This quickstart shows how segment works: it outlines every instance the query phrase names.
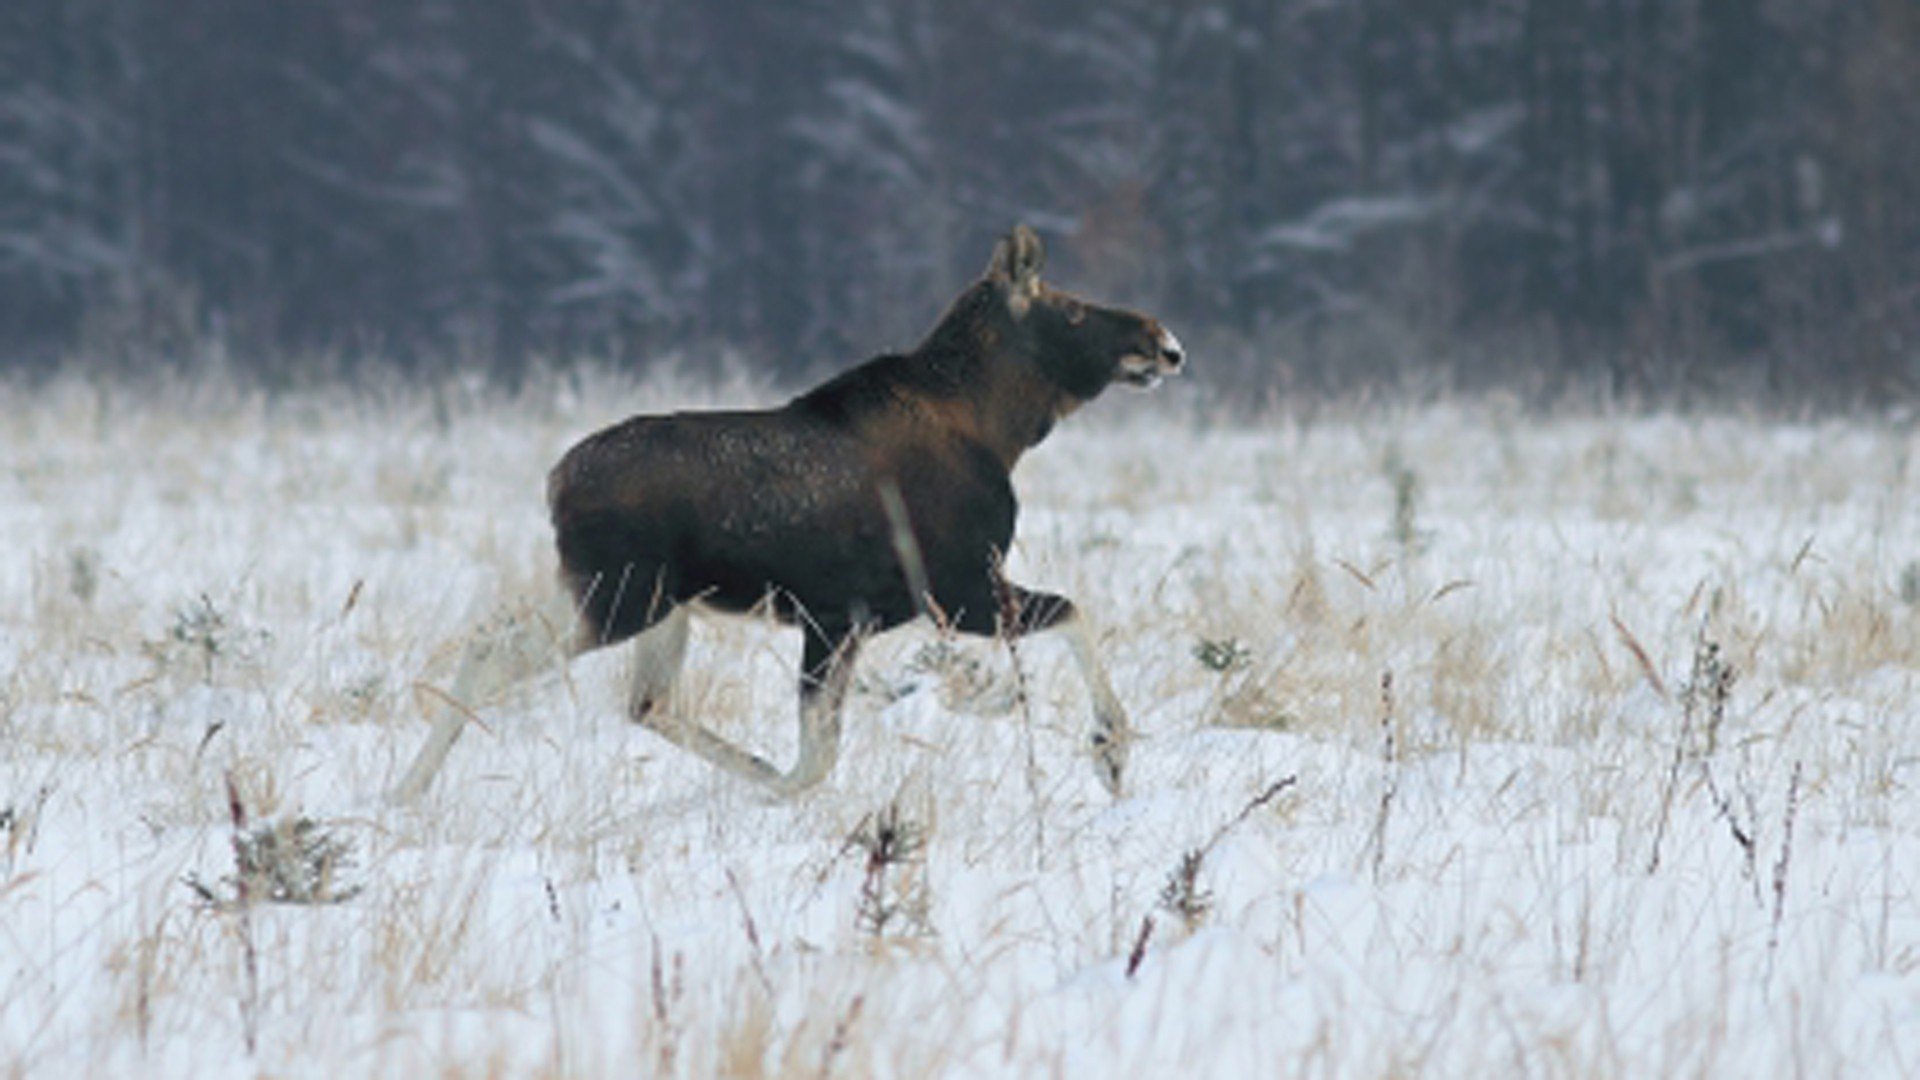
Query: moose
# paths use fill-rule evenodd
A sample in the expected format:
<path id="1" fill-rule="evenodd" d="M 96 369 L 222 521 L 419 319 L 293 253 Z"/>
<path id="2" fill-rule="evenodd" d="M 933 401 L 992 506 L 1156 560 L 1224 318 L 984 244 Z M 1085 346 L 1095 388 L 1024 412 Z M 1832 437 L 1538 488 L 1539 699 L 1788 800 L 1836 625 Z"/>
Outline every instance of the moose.
<path id="1" fill-rule="evenodd" d="M 771 410 L 638 415 L 588 436 L 567 452 L 549 474 L 547 496 L 568 608 L 554 620 L 508 618 L 468 645 L 444 711 L 393 797 L 407 802 L 426 789 L 473 707 L 551 663 L 637 636 L 628 708 L 631 719 L 722 769 L 785 796 L 808 789 L 830 774 L 838 757 L 841 715 L 856 654 L 867 636 L 928 614 L 964 634 L 1017 636 L 1048 629 L 1065 631 L 1092 702 L 1091 756 L 1100 782 L 1119 795 L 1132 733 L 1081 615 L 1067 598 L 1006 583 L 999 564 L 1014 534 L 1017 504 L 1009 475 L 1021 457 L 1066 416 L 1116 382 L 1146 388 L 1181 370 L 1185 355 L 1176 337 L 1151 317 L 1085 301 L 1041 282 L 1044 248 L 1033 230 L 1022 224 L 997 243 L 984 276 L 961 294 L 914 351 L 874 358 Z M 665 705 L 688 641 L 688 611 L 695 606 L 735 613 L 762 609 L 803 631 L 797 762 L 786 771 Z"/>

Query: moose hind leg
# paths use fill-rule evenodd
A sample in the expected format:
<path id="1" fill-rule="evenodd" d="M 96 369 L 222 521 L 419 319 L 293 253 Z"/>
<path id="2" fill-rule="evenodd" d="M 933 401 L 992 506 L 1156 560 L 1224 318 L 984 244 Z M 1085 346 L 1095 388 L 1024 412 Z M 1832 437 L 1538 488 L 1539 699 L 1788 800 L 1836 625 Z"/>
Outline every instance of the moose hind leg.
<path id="1" fill-rule="evenodd" d="M 420 796 L 431 783 L 474 710 L 495 701 L 508 689 L 563 662 L 577 651 L 576 616 L 567 596 L 559 593 L 541 609 L 510 609 L 494 615 L 475 633 L 464 649 L 451 691 L 434 694 L 428 711 L 436 715 L 428 736 L 405 775 L 387 797 L 396 804 L 407 804 Z"/>
<path id="2" fill-rule="evenodd" d="M 832 644 L 809 630 L 799 692 L 800 717 L 798 759 L 788 781 L 797 791 L 816 784 L 830 774 L 837 761 L 842 731 L 842 715 L 860 640 L 857 632 L 844 633 Z"/>
<path id="3" fill-rule="evenodd" d="M 799 742 L 796 764 L 784 772 L 763 757 L 745 749 L 703 725 L 659 709 L 643 711 L 637 708 L 647 697 L 639 683 L 641 672 L 636 668 L 636 685 L 630 697 L 633 719 L 675 744 L 726 772 L 761 785 L 779 796 L 791 796 L 816 785 L 830 773 L 838 758 L 842 710 L 857 649 L 857 638 L 851 633 L 840 635 L 831 646 L 809 629 L 799 698 Z"/>
<path id="4" fill-rule="evenodd" d="M 684 661 L 688 642 L 689 618 L 686 606 L 674 607 L 669 614 L 636 638 L 633 651 L 628 709 L 630 716 L 637 721 L 666 708 L 673 686 Z"/>

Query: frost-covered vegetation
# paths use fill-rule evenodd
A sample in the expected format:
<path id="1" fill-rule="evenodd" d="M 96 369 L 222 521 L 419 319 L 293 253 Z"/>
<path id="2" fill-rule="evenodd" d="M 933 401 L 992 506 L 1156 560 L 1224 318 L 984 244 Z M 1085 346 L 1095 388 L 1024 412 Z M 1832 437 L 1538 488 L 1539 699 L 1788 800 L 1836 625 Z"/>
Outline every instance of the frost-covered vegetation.
<path id="1" fill-rule="evenodd" d="M 1103 401 L 1031 454 L 1016 477 L 1026 506 L 1013 567 L 1022 580 L 1068 592 L 1098 618 L 1117 687 L 1142 732 L 1126 798 L 1109 799 L 1081 756 L 1087 703 L 1060 642 L 948 640 L 916 625 L 867 646 L 838 772 L 812 794 L 774 803 L 623 720 L 620 652 L 595 653 L 480 716 L 420 805 L 396 811 L 380 800 L 424 735 L 423 702 L 492 609 L 550 585 L 551 549 L 540 498 L 545 467 L 578 435 L 634 409 L 773 396 L 586 375 L 538 379 L 513 400 L 460 387 L 262 396 L 225 387 L 135 389 L 66 381 L 0 398 L 0 1068 L 21 1075 L 1299 1075 L 1897 1075 L 1920 1066 L 1920 436 L 1905 419 L 1789 423 L 1718 416 L 1534 415 L 1496 402 L 1302 411 L 1226 422 L 1195 401 Z M 797 634 L 752 621 L 700 620 L 675 706 L 783 759 L 791 747 Z"/>
<path id="2" fill-rule="evenodd" d="M 1908 0 L 1025 0 L 1017 4 L 791 0 L 409 0 L 8 0 L 0 47 L 0 369 L 50 369 L 72 354 L 138 371 L 216 340 L 267 377 L 342 353 L 435 371 L 449 357 L 513 378 L 539 355 L 644 354 L 697 339 L 743 349 L 789 376 L 846 355 L 848 343 L 902 341 L 918 333 L 1016 220 L 1042 229 L 1069 286 L 1169 318 L 1217 367 L 1285 352 L 1290 387 L 1343 390 L 1442 368 L 1475 386 L 1604 378 L 1624 394 L 1728 393 L 1852 402 L 1920 387 L 1920 8 Z M 1237 377 L 1263 388 L 1273 366 L 1251 363 Z"/>

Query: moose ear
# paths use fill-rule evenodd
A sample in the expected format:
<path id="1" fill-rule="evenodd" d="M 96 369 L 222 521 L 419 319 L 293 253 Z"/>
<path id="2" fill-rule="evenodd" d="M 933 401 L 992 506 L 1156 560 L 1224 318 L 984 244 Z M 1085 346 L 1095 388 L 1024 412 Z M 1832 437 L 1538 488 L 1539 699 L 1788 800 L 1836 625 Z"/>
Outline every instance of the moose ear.
<path id="1" fill-rule="evenodd" d="M 997 243 L 987 273 L 988 278 L 1008 288 L 1009 302 L 1016 315 L 1023 315 L 1030 300 L 1040 293 L 1039 274 L 1045 259 L 1044 247 L 1037 234 L 1025 224 L 1018 224 L 1008 236 Z"/>

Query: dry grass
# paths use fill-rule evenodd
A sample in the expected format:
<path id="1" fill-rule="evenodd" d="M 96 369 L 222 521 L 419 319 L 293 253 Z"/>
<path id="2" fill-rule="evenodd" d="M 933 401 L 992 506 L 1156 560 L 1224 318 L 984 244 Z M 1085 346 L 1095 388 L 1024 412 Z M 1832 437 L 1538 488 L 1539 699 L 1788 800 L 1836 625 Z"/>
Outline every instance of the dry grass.
<path id="1" fill-rule="evenodd" d="M 1109 801 L 1082 755 L 1088 705 L 1060 643 L 968 641 L 913 628 L 870 642 L 858 673 L 839 772 L 815 795 L 774 805 L 621 719 L 623 656 L 595 653 L 485 709 L 418 810 L 394 812 L 377 800 L 423 737 L 422 686 L 443 686 L 472 628 L 551 580 L 540 494 L 544 469 L 573 438 L 632 409 L 768 399 L 762 389 L 578 373 L 552 377 L 509 402 L 467 386 L 274 398 L 215 384 L 136 391 L 69 380 L 0 392 L 0 526 L 14 553 L 0 563 L 0 990 L 5 1068 L 27 1075 L 312 1073 L 832 1076 L 1148 1071 L 1604 1075 L 1850 1073 L 1920 1063 L 1910 1004 L 1920 987 L 1920 585 L 1920 490 L 1913 427 L 1891 422 L 1784 424 L 1732 418 L 1527 417 L 1497 403 L 1277 417 L 1256 426 L 1214 426 L 1196 403 L 1103 402 L 1023 463 L 1013 577 L 1072 595 L 1097 619 L 1118 690 L 1142 732 L 1126 802 Z M 792 752 L 794 639 L 750 620 L 698 622 L 675 706 L 778 758 Z"/>

